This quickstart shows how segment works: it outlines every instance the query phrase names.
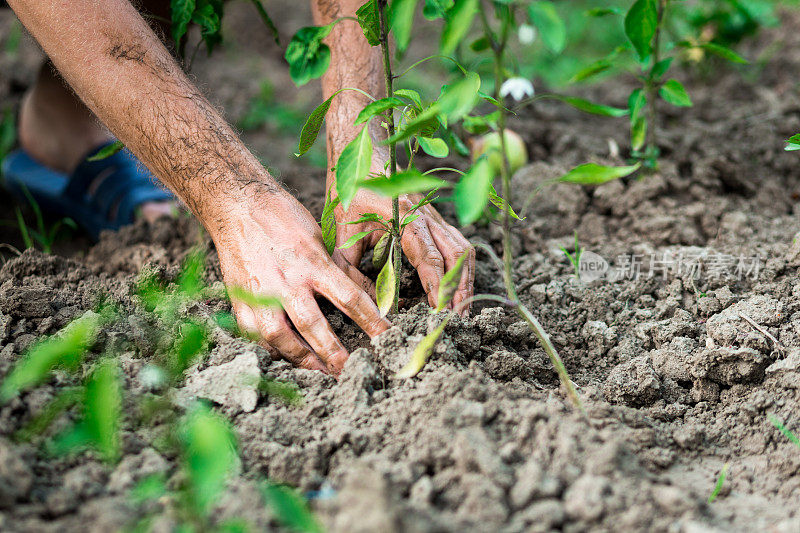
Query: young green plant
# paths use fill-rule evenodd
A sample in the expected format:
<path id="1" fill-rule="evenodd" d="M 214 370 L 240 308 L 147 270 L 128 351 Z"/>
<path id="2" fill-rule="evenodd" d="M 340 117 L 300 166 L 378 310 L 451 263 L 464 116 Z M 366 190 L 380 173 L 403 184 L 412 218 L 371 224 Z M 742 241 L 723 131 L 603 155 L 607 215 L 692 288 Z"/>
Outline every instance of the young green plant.
<path id="1" fill-rule="evenodd" d="M 420 150 L 434 157 L 446 157 L 449 153 L 448 144 L 440 137 L 434 136 L 439 129 L 465 116 L 476 103 L 480 86 L 480 76 L 462 69 L 463 77 L 443 90 L 436 102 L 424 103 L 417 91 L 395 88 L 395 81 L 400 75 L 394 75 L 389 43 L 390 27 L 394 33 L 399 51 L 406 48 L 408 38 L 405 7 L 398 2 L 388 6 L 385 0 L 369 0 L 357 10 L 357 18 L 347 17 L 337 19 L 326 26 L 303 28 L 295 34 L 287 49 L 286 56 L 293 79 L 299 85 L 323 74 L 328 67 L 330 51 L 322 41 L 336 24 L 344 20 L 354 20 L 359 24 L 370 46 L 380 47 L 385 85 L 385 96 L 378 98 L 357 88 L 342 88 L 317 107 L 310 115 L 301 133 L 297 155 L 303 155 L 314 143 L 333 98 L 345 91 L 356 91 L 366 95 L 371 101 L 357 114 L 354 124 L 361 127 L 360 133 L 343 149 L 335 165 L 336 197 L 328 196 L 321 222 L 324 240 L 329 252 L 333 252 L 336 241 L 335 209 L 339 204 L 346 212 L 359 189 L 366 189 L 391 199 L 392 215 L 387 219 L 376 213 L 361 213 L 358 219 L 347 224 L 372 223 L 375 228 L 355 234 L 339 247 L 345 250 L 377 231 L 382 233 L 374 252 L 374 263 L 381 269 L 375 286 L 379 309 L 385 316 L 390 310 L 397 311 L 402 260 L 401 240 L 406 227 L 420 215 L 416 212 L 434 199 L 437 190 L 451 186 L 448 182 L 432 176 L 430 171 L 423 173 L 414 167 L 414 157 Z M 382 138 L 381 143 L 388 145 L 389 159 L 382 173 L 371 173 L 374 151 L 373 138 Z M 401 214 L 400 196 L 425 193 Z M 406 149 L 409 165 L 401 169 L 398 165 L 398 146 Z M 371 127 L 377 127 L 383 134 L 371 135 Z"/>
<path id="2" fill-rule="evenodd" d="M 748 63 L 742 57 L 722 44 L 710 41 L 707 37 L 682 35 L 671 40 L 666 24 L 669 11 L 673 9 L 688 9 L 679 0 L 635 0 L 625 14 L 620 11 L 611 9 L 591 10 L 589 16 L 601 16 L 621 17 L 627 41 L 619 46 L 609 55 L 584 68 L 573 77 L 573 81 L 583 81 L 614 68 L 624 68 L 632 57 L 638 69 L 636 77 L 642 85 L 630 93 L 628 100 L 628 113 L 632 155 L 634 159 L 642 162 L 647 169 L 656 169 L 659 153 L 657 133 L 659 127 L 658 104 L 659 99 L 677 107 L 689 107 L 693 105 L 692 100 L 681 82 L 667 75 L 676 57 L 681 53 L 696 54 L 712 54 L 734 63 Z"/>

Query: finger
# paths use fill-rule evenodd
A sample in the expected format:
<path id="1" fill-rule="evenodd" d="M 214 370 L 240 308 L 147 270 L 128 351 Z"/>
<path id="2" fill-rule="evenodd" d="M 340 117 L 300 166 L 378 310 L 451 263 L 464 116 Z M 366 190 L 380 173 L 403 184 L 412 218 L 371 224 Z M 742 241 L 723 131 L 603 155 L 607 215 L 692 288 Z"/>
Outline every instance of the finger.
<path id="1" fill-rule="evenodd" d="M 334 263 L 352 280 L 374 300 L 375 300 L 375 284 L 366 276 L 338 250 L 335 250 L 332 256 Z"/>
<path id="2" fill-rule="evenodd" d="M 371 337 L 376 336 L 390 327 L 389 323 L 380 316 L 380 312 L 372 298 L 338 268 L 333 268 L 314 279 L 314 289 L 321 295 L 325 297 L 350 318 L 366 333 Z"/>
<path id="3" fill-rule="evenodd" d="M 402 238 L 403 249 L 412 265 L 416 268 L 423 286 L 427 294 L 430 307 L 436 307 L 438 303 L 438 293 L 440 281 L 444 274 L 444 260 L 434 240 L 426 223 L 419 219 L 407 226 Z"/>
<path id="4" fill-rule="evenodd" d="M 330 372 L 335 375 L 339 375 L 349 355 L 347 350 L 336 336 L 316 302 L 310 290 L 306 293 L 302 293 L 286 301 L 286 312 L 299 333 L 312 347 L 320 360 L 324 363 Z"/>
<path id="5" fill-rule="evenodd" d="M 264 344 L 275 349 L 286 359 L 297 367 L 318 370 L 328 373 L 327 367 L 317 356 L 309 345 L 305 342 L 294 332 L 283 311 L 275 309 L 260 309 L 255 313 L 256 323 Z"/>
<path id="6" fill-rule="evenodd" d="M 461 274 L 459 285 L 451 301 L 450 308 L 456 308 L 463 302 L 469 299 L 473 295 L 475 259 L 475 250 L 466 238 L 462 236 L 460 232 L 448 224 L 438 224 L 429 220 L 428 224 L 432 235 L 444 259 L 447 270 L 452 269 L 463 254 L 467 254 Z M 461 312 L 462 316 L 468 316 L 469 309 L 467 305 Z"/>

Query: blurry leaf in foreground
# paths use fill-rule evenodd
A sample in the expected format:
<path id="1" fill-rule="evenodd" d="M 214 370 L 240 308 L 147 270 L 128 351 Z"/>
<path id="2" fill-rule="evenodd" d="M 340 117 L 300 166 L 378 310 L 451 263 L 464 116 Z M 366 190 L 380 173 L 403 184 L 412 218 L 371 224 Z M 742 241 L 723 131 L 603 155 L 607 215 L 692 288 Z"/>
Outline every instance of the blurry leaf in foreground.
<path id="1" fill-rule="evenodd" d="M 321 533 L 323 528 L 311 511 L 308 505 L 295 489 L 287 486 L 267 482 L 263 488 L 263 493 L 267 503 L 274 513 L 279 523 L 288 530 L 303 533 Z"/>
<path id="2" fill-rule="evenodd" d="M 457 260 L 452 269 L 448 270 L 442 278 L 439 286 L 437 307 L 431 312 L 438 313 L 447 307 L 455 294 L 461 280 L 464 263 L 468 253 L 463 253 Z"/>
<path id="3" fill-rule="evenodd" d="M 230 477 L 234 472 L 238 462 L 235 436 L 227 420 L 212 411 L 204 405 L 197 403 L 183 419 L 180 435 L 182 462 L 188 481 L 188 489 L 191 495 L 191 500 L 197 510 L 205 514 L 221 493 Z"/>
<path id="4" fill-rule="evenodd" d="M 76 369 L 83 359 L 85 354 L 95 341 L 103 318 L 100 314 L 89 311 L 69 324 L 56 334 L 42 341 L 38 342 L 25 352 L 21 359 L 0 386 L 0 402 L 5 402 L 27 388 L 41 383 L 49 375 L 50 371 L 59 366 L 69 369 Z"/>
<path id="5" fill-rule="evenodd" d="M 413 352 L 409 361 L 395 376 L 397 379 L 404 379 L 413 377 L 422 369 L 432 353 L 436 345 L 452 315 L 450 315 L 437 327 L 422 339 Z"/>

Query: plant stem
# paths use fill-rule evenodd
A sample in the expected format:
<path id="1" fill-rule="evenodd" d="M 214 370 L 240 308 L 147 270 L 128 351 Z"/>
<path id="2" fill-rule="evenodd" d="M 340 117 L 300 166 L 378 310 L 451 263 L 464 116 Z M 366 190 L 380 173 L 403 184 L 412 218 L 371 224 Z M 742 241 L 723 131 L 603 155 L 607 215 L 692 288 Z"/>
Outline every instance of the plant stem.
<path id="1" fill-rule="evenodd" d="M 511 208 L 509 199 L 511 195 L 511 167 L 506 146 L 505 133 L 505 128 L 507 109 L 501 105 L 497 122 L 502 159 L 501 174 L 503 197 L 506 202 L 506 208 L 503 212 L 503 254 L 502 258 L 503 276 L 508 298 L 519 314 L 527 323 L 537 337 L 555 369 L 571 400 L 585 416 L 583 406 L 563 363 L 545 330 L 534 316 L 519 300 L 513 278 L 513 253 L 511 239 Z M 507 20 L 503 21 L 500 39 L 496 41 L 481 3 L 480 13 L 487 37 L 491 43 L 494 54 L 495 98 L 501 102 L 500 90 L 505 80 L 503 65 L 504 54 L 510 29 L 510 25 Z"/>
<path id="2" fill-rule="evenodd" d="M 387 0 L 375 0 L 379 16 L 380 36 L 380 44 L 382 52 L 386 90 L 386 97 L 392 97 L 394 93 L 393 88 L 393 78 L 388 37 L 389 30 L 386 15 Z M 394 313 L 398 313 L 400 279 L 402 267 L 402 249 L 400 243 L 400 222 L 399 201 L 398 197 L 392 197 L 392 232 L 393 238 L 397 245 L 397 249 L 392 258 L 395 272 L 395 282 L 394 301 L 392 307 Z M 397 155 L 396 142 L 389 142 L 390 164 L 389 169 L 391 177 L 397 173 Z M 386 117 L 388 128 L 388 134 L 390 138 L 394 136 L 395 128 L 393 108 L 386 111 Z"/>
<path id="3" fill-rule="evenodd" d="M 658 97 L 659 81 L 654 79 L 652 75 L 655 68 L 661 60 L 660 45 L 660 40 L 662 27 L 667 5 L 667 0 L 659 0 L 656 31 L 653 41 L 653 56 L 652 65 L 645 84 L 645 90 L 647 101 L 647 135 L 645 159 L 652 159 L 652 161 L 648 161 L 654 168 L 657 151 L 657 101 Z"/>

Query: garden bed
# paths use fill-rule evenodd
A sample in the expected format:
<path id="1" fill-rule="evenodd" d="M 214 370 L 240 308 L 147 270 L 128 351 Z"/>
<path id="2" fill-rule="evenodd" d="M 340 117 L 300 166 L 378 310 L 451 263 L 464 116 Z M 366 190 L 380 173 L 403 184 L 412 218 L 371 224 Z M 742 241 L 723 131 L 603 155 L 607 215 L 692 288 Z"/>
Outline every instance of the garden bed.
<path id="1" fill-rule="evenodd" d="M 371 342 L 340 314 L 329 308 L 331 324 L 352 352 L 340 380 L 271 360 L 266 350 L 217 330 L 210 358 L 190 370 L 181 396 L 209 396 L 231 417 L 240 442 L 242 468 L 215 512 L 216 518 L 243 517 L 262 528 L 272 523 L 269 509 L 258 504 L 257 480 L 267 478 L 296 486 L 312 497 L 313 508 L 332 531 L 702 531 L 800 530 L 800 450 L 769 422 L 774 417 L 796 432 L 800 429 L 800 251 L 792 244 L 799 229 L 800 158 L 783 150 L 783 140 L 800 129 L 800 103 L 795 86 L 800 66 L 800 37 L 790 31 L 796 17 L 767 34 L 746 53 L 752 57 L 779 38 L 784 50 L 747 82 L 739 73 L 722 70 L 712 80 L 689 82 L 695 107 L 667 112 L 662 135 L 663 156 L 658 173 L 638 180 L 616 181 L 589 190 L 561 184 L 534 197 L 525 221 L 515 224 L 515 276 L 521 298 L 548 330 L 585 404 L 586 418 L 570 405 L 544 352 L 513 311 L 491 306 L 476 307 L 471 318 L 451 321 L 429 364 L 415 379 L 392 379 L 422 336 L 438 323 L 421 301 L 421 290 L 409 274 L 404 282 L 405 306 L 390 330 Z M 29 250 L 0 268 L 0 375 L 5 375 L 21 352 L 40 336 L 52 333 L 92 306 L 103 292 L 130 308 L 133 283 L 146 264 L 170 280 L 191 247 L 204 239 L 190 218 L 124 228 L 81 254 L 78 243 L 64 245 L 68 257 Z M 154 472 L 173 473 L 176 459 L 153 448 L 148 428 L 125 433 L 123 459 L 112 468 L 88 455 L 52 460 L 30 445 L 12 444 L 9 437 L 53 396 L 59 385 L 57 380 L 0 407 L 0 529 L 14 531 L 106 531 L 132 524 L 140 511 L 127 495 L 137 481 Z M 522 205 L 535 186 L 594 156 L 621 165 L 613 146 L 626 146 L 626 121 L 590 117 L 552 102 L 525 111 L 510 125 L 524 137 L 534 162 L 515 174 L 513 205 Z M 300 407 L 226 388 L 244 371 L 296 382 L 305 399 Z M 606 259 L 619 279 L 579 282 L 560 247 L 571 247 L 575 231 L 582 246 Z M 323 203 L 323 171 L 291 168 L 281 178 L 318 217 Z M 222 72 L 208 82 L 227 108 L 242 108 L 241 98 L 225 90 L 224 57 L 199 62 L 198 73 Z M 140 372 L 148 357 L 138 344 L 120 356 L 132 392 L 143 393 Z M 480 253 L 475 292 L 502 293 L 502 277 Z M 464 231 L 471 240 L 500 247 L 500 228 L 474 226 Z M 629 88 L 608 84 L 592 90 L 606 102 L 624 103 Z M 134 339 L 141 336 L 133 313 L 128 331 L 107 331 Z M 727 477 L 713 503 L 707 502 L 726 463 Z M 209 256 L 209 282 L 221 281 L 215 255 Z"/>

